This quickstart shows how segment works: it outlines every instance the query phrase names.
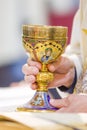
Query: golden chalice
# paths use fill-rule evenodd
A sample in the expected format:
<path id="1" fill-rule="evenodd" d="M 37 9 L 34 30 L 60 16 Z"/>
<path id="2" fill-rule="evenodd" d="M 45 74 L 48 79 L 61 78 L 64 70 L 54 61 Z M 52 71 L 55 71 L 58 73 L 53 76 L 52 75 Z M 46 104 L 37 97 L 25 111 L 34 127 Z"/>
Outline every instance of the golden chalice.
<path id="1" fill-rule="evenodd" d="M 36 77 L 36 81 L 38 85 L 38 88 L 33 98 L 27 103 L 22 107 L 17 108 L 17 110 L 22 111 L 38 112 L 41 111 L 41 112 L 46 111 L 54 111 L 57 109 L 52 106 L 51 106 L 49 102 L 50 96 L 49 96 L 47 87 L 48 85 L 53 79 L 54 78 L 53 73 L 49 72 L 47 66 L 47 64 L 56 60 L 63 52 L 65 48 L 67 39 L 67 27 L 59 26 L 53 26 L 35 25 L 24 25 L 23 28 L 23 43 L 24 47 L 26 50 L 30 55 L 32 59 L 33 60 L 38 61 L 42 64 L 42 68 L 38 75 Z"/>

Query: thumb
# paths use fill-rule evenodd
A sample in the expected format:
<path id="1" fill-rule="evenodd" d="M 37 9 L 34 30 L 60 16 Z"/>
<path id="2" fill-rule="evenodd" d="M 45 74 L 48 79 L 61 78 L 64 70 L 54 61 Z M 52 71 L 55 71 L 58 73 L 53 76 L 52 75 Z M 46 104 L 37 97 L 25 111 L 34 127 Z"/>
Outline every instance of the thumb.
<path id="1" fill-rule="evenodd" d="M 66 107 L 69 105 L 69 101 L 68 98 L 64 98 L 62 99 L 50 99 L 50 104 L 55 107 L 59 108 Z"/>
<path id="2" fill-rule="evenodd" d="M 49 71 L 54 72 L 55 71 L 59 73 L 66 73 L 71 69 L 69 68 L 73 68 L 74 67 L 74 63 L 69 59 L 65 57 L 62 56 L 58 58 L 55 62 L 48 64 L 48 67 Z"/>
<path id="3" fill-rule="evenodd" d="M 57 59 L 55 62 L 48 64 L 48 67 L 49 71 L 53 72 L 57 70 L 60 65 L 61 61 L 61 58 Z"/>

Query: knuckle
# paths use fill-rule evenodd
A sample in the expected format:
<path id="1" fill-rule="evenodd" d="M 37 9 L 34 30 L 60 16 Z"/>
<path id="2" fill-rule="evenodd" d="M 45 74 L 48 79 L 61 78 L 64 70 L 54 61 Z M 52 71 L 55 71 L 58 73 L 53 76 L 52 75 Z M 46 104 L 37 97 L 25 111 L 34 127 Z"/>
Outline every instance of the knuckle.
<path id="1" fill-rule="evenodd" d="M 22 71 L 24 74 L 25 74 L 27 66 L 27 64 L 25 64 L 24 66 L 23 64 Z"/>

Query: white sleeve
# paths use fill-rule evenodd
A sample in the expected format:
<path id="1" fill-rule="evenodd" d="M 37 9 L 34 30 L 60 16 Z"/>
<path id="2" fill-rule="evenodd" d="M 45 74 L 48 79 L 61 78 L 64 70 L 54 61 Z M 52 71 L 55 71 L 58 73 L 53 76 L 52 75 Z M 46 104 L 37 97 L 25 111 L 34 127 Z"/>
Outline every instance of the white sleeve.
<path id="1" fill-rule="evenodd" d="M 65 54 L 64 55 L 68 58 L 73 61 L 76 67 L 77 75 L 77 77 L 78 79 L 82 71 L 82 61 L 80 47 L 80 42 L 81 44 L 80 39 L 80 18 L 79 9 L 74 18 L 72 31 L 71 42 L 70 43 L 67 47 L 65 51 Z"/>

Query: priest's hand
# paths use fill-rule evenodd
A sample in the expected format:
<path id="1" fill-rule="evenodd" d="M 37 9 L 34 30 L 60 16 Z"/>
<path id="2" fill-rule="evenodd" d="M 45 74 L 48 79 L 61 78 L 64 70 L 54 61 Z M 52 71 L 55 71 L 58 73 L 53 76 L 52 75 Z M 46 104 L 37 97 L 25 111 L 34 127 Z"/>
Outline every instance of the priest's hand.
<path id="1" fill-rule="evenodd" d="M 53 81 L 49 83 L 48 87 L 51 88 L 55 86 L 55 87 L 59 87 L 63 85 L 67 87 L 68 88 L 72 83 L 74 79 L 75 74 L 74 63 L 72 61 L 65 57 L 61 56 L 62 57 L 58 58 L 59 59 L 54 62 L 49 64 L 48 65 L 48 70 L 53 73 L 54 73 L 54 77 Z M 27 64 L 24 65 L 22 69 L 22 70 L 25 75 L 25 77 L 24 78 L 27 83 L 31 83 L 32 84 L 31 87 L 32 89 L 36 89 L 37 87 L 36 79 L 36 75 L 38 74 L 41 69 L 41 63 L 39 62 L 33 61 L 29 59 L 28 58 Z"/>
<path id="2" fill-rule="evenodd" d="M 87 111 L 87 94 L 85 95 L 80 95 L 72 94 L 67 97 L 62 99 L 52 99 L 50 100 L 50 104 L 55 107 L 59 108 L 60 109 L 56 111 L 59 113 L 86 113 Z"/>

